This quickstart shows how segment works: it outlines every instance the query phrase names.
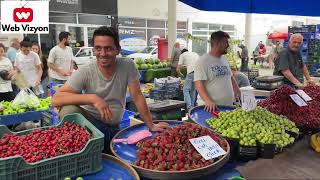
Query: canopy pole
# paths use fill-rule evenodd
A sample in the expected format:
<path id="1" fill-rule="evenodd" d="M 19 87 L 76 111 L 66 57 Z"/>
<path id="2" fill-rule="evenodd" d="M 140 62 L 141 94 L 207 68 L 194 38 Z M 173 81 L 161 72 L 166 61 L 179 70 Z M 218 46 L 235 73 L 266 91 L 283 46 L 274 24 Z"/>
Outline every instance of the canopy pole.
<path id="1" fill-rule="evenodd" d="M 248 49 L 249 51 L 249 55 L 251 54 L 250 51 L 252 49 L 251 46 L 251 33 L 252 27 L 251 29 L 252 23 L 252 14 L 250 13 L 246 13 L 245 16 L 245 28 L 244 41 L 245 45 Z"/>
<path id="2" fill-rule="evenodd" d="M 176 42 L 176 38 L 177 34 L 176 31 L 177 27 L 176 14 L 176 8 L 177 0 L 168 0 L 168 56 L 171 57 L 173 47 L 175 42 Z"/>

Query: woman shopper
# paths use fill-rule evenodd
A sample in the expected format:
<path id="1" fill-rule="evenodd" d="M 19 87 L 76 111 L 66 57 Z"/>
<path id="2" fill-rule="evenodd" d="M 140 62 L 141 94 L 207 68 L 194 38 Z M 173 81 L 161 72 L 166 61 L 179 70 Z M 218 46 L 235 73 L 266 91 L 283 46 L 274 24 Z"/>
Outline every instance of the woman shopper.
<path id="1" fill-rule="evenodd" d="M 3 101 L 12 101 L 14 98 L 14 94 L 13 92 L 11 79 L 12 79 L 15 73 L 13 66 L 11 62 L 8 58 L 5 57 L 5 47 L 1 42 L 0 44 L 0 102 Z"/>

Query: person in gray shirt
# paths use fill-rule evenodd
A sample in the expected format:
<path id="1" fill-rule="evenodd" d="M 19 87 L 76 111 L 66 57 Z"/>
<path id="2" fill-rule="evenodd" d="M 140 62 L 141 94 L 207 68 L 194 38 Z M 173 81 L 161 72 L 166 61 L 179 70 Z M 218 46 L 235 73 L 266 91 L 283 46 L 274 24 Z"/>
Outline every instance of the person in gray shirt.
<path id="1" fill-rule="evenodd" d="M 197 101 L 198 105 L 204 105 L 206 111 L 210 112 L 215 111 L 215 107 L 218 105 L 230 106 L 234 103 L 235 97 L 240 97 L 240 90 L 231 72 L 230 66 L 227 60 L 224 55 L 227 54 L 229 43 L 228 39 L 231 37 L 225 32 L 221 31 L 216 31 L 211 34 L 211 49 L 209 53 L 202 56 L 200 58 L 196 63 L 194 75 L 195 86 L 200 96 Z"/>
<path id="2" fill-rule="evenodd" d="M 178 42 L 174 44 L 174 46 L 171 56 L 170 60 L 171 64 L 171 76 L 174 77 L 178 77 L 178 75 L 176 71 L 176 70 L 178 66 L 179 58 L 181 54 L 180 43 L 178 43 Z"/>
<path id="3" fill-rule="evenodd" d="M 96 61 L 86 67 L 79 68 L 56 93 L 53 97 L 52 102 L 55 107 L 62 107 L 59 113 L 59 117 L 71 113 L 81 113 L 95 125 L 105 136 L 105 147 L 104 152 L 110 153 L 109 145 L 112 138 L 119 130 L 119 125 L 121 121 L 125 106 L 125 99 L 127 90 L 127 86 L 132 98 L 142 118 L 151 131 L 163 131 L 167 126 L 167 124 L 153 124 L 152 117 L 140 88 L 139 78 L 140 76 L 132 60 L 119 58 L 115 57 L 119 54 L 121 48 L 119 42 L 119 37 L 118 33 L 114 28 L 102 26 L 94 31 L 93 38 L 93 44 L 96 55 Z"/>
<path id="4" fill-rule="evenodd" d="M 290 86 L 295 86 L 299 88 L 303 88 L 305 87 L 304 80 L 304 76 L 308 82 L 309 83 L 314 84 L 314 83 L 311 79 L 307 67 L 302 60 L 302 58 L 300 52 L 300 48 L 302 44 L 303 40 L 303 36 L 301 34 L 297 33 L 290 36 L 289 44 L 287 49 L 282 49 L 277 57 L 275 61 L 275 68 L 273 74 L 275 75 L 284 76 L 284 83 Z"/>
<path id="5" fill-rule="evenodd" d="M 242 44 L 241 45 L 240 43 L 239 48 L 241 48 L 241 54 L 238 50 L 238 55 L 241 60 L 241 66 L 240 71 L 243 72 L 247 72 L 248 70 L 248 60 L 249 62 L 248 50 L 246 46 Z"/>

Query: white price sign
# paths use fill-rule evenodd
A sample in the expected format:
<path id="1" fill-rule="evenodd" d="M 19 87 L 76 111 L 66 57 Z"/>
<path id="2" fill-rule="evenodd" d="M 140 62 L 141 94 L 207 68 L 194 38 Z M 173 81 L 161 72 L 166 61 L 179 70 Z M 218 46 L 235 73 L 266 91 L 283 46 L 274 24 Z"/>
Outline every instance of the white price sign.
<path id="1" fill-rule="evenodd" d="M 213 158 L 226 154 L 226 152 L 220 147 L 218 143 L 217 143 L 209 136 L 203 136 L 201 137 L 190 139 L 189 140 L 191 143 L 195 148 L 201 155 L 205 160 L 213 159 Z"/>
<path id="2" fill-rule="evenodd" d="M 307 102 L 312 100 L 312 98 L 303 91 L 304 90 L 299 89 L 295 91 L 300 95 L 298 96 L 301 96 L 306 102 L 307 100 Z"/>
<path id="3" fill-rule="evenodd" d="M 298 95 L 297 94 L 294 94 L 290 95 L 291 99 L 299 106 L 302 107 L 303 106 L 307 106 L 306 102 Z"/>
<path id="4" fill-rule="evenodd" d="M 257 102 L 254 95 L 252 90 L 244 90 L 246 91 L 242 91 L 241 96 L 241 103 L 242 109 L 246 110 L 244 111 L 249 111 L 254 110 L 257 106 Z"/>

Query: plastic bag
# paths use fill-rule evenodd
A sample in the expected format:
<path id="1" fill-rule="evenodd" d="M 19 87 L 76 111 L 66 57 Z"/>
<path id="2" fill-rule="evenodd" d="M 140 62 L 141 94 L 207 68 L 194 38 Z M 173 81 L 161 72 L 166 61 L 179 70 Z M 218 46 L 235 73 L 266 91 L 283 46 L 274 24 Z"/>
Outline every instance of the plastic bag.
<path id="1" fill-rule="evenodd" d="M 40 106 L 40 101 L 36 95 L 28 88 L 23 88 L 25 89 L 21 89 L 20 91 L 12 102 L 11 105 L 11 107 L 15 109 L 22 108 L 30 109 L 34 109 Z"/>

